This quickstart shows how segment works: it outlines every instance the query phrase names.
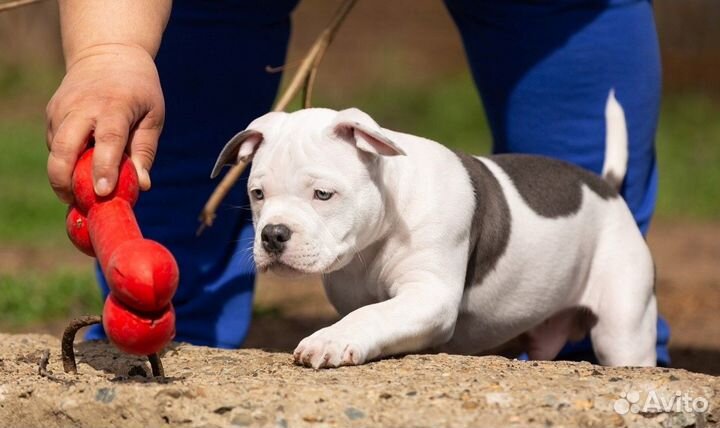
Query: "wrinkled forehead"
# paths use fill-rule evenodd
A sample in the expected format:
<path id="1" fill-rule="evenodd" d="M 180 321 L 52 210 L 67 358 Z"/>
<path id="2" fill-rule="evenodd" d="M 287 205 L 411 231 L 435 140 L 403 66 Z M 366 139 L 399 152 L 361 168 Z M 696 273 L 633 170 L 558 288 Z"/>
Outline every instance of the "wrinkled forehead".
<path id="1" fill-rule="evenodd" d="M 364 169 L 360 153 L 352 144 L 333 135 L 328 127 L 306 129 L 295 127 L 286 127 L 280 129 L 276 129 L 264 139 L 253 159 L 253 165 L 251 176 L 261 175 L 292 174 L 302 171 L 326 171 L 330 173 L 351 173 L 359 168 Z"/>

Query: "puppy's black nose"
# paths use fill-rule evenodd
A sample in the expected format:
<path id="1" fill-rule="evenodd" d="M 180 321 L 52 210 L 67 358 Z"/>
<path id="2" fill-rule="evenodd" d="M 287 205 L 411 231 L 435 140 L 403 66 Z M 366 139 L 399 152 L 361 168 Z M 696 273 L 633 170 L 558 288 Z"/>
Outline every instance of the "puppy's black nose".
<path id="1" fill-rule="evenodd" d="M 285 243 L 290 239 L 292 232 L 285 224 L 268 224 L 261 230 L 261 239 L 263 247 L 268 253 L 279 254 L 283 252 L 285 248 Z"/>

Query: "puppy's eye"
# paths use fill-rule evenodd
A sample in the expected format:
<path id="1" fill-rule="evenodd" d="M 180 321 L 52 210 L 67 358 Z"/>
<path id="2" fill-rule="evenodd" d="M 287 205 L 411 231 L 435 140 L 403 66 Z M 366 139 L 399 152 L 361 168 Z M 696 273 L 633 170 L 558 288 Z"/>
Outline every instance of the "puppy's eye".
<path id="1" fill-rule="evenodd" d="M 314 190 L 314 198 L 322 201 L 326 201 L 330 199 L 334 194 L 333 192 L 319 189 Z"/>
<path id="2" fill-rule="evenodd" d="M 258 188 L 255 188 L 250 191 L 255 200 L 263 200 L 264 198 L 264 194 L 262 190 Z"/>

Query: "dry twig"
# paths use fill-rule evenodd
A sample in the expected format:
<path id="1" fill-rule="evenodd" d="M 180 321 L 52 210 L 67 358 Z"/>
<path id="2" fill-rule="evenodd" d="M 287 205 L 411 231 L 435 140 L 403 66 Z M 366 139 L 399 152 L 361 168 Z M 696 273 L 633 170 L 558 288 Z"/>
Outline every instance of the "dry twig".
<path id="1" fill-rule="evenodd" d="M 55 376 L 51 372 L 46 369 L 49 363 L 50 353 L 50 349 L 43 349 L 40 359 L 38 363 L 38 374 L 42 377 L 44 377 L 52 381 L 64 384 L 70 384 L 73 382 L 63 379 L 59 378 Z"/>
<path id="2" fill-rule="evenodd" d="M 19 8 L 28 5 L 40 2 L 45 0 L 14 0 L 16 1 L 11 1 L 3 3 L 0 3 L 0 12 L 8 11 L 9 10 Z"/>
<path id="3" fill-rule="evenodd" d="M 39 375 L 44 377 L 48 376 L 48 372 L 47 367 L 49 363 L 49 359 L 50 353 L 49 349 L 45 349 L 42 353 L 41 357 L 38 364 L 38 373 Z"/>
<path id="4" fill-rule="evenodd" d="M 303 92 L 302 99 L 303 108 L 310 108 L 310 98 L 317 74 L 317 70 L 328 47 L 334 38 L 341 25 L 355 4 L 358 0 L 345 0 L 338 9 L 330 23 L 312 45 L 284 92 L 274 107 L 273 111 L 284 111 L 302 88 Z M 230 169 L 217 186 L 209 198 L 200 214 L 199 219 L 201 223 L 196 234 L 200 235 L 205 228 L 211 226 L 216 216 L 216 212 L 218 207 L 227 194 L 237 181 L 247 166 L 246 162 L 240 162 Z"/>

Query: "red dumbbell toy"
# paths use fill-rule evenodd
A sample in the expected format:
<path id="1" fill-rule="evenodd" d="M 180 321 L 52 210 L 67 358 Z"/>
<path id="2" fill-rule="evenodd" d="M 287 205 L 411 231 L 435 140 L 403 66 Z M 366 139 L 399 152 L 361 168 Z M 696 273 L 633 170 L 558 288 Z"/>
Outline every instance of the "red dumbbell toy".
<path id="1" fill-rule="evenodd" d="M 66 220 L 68 236 L 78 249 L 88 255 L 97 257 L 111 291 L 105 303 L 102 317 L 104 329 L 108 337 L 119 349 L 131 354 L 146 355 L 154 354 L 163 348 L 175 336 L 175 315 L 171 300 L 177 288 L 179 276 L 177 264 L 171 253 L 159 243 L 143 238 L 136 221 L 132 208 L 138 197 L 138 178 L 135 170 L 127 155 L 122 158 L 117 187 L 109 196 L 101 197 L 95 194 L 92 177 L 92 157 L 94 149 L 90 148 L 83 153 L 76 165 L 72 181 L 72 188 L 75 198 L 75 205 L 70 207 Z"/>

